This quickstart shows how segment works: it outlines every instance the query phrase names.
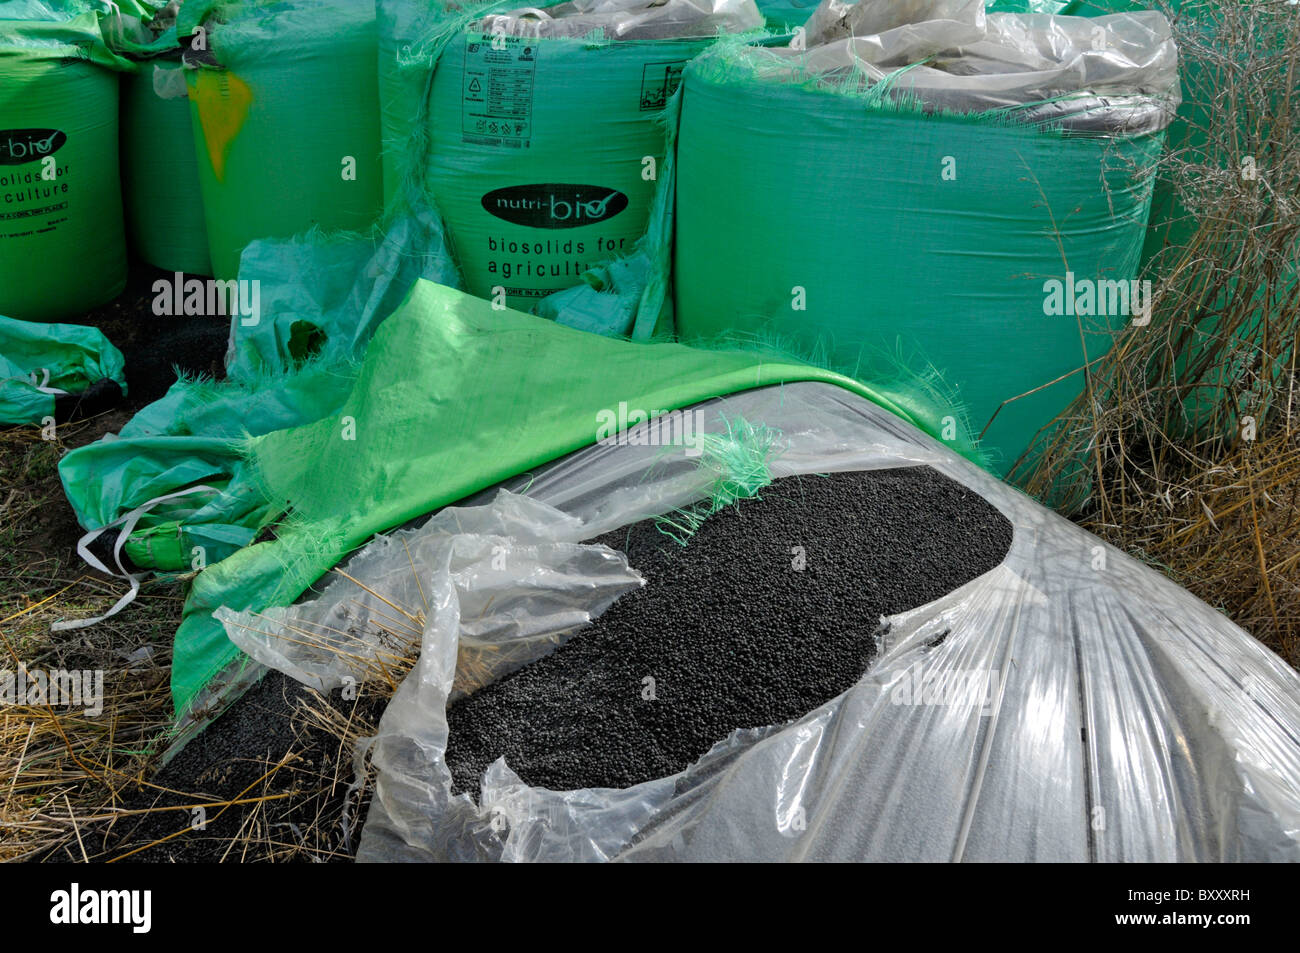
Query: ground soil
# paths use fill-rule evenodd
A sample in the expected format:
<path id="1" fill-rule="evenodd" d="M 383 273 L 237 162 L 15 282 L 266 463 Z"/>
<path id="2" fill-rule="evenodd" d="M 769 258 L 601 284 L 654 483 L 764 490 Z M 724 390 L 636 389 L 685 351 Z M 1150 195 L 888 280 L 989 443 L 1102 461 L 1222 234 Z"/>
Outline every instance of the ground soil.
<path id="1" fill-rule="evenodd" d="M 219 378 L 224 376 L 224 358 L 229 331 L 229 319 L 220 315 L 173 316 L 155 313 L 155 281 L 174 282 L 175 274 L 140 263 L 133 266 L 126 290 L 111 302 L 70 323 L 97 326 L 124 355 L 128 388 L 123 407 L 132 412 L 161 397 L 175 381 L 177 368 L 187 373 Z"/>
<path id="2" fill-rule="evenodd" d="M 127 809 L 147 812 L 120 820 L 102 842 L 103 856 L 138 862 L 296 861 L 331 862 L 352 860 L 364 816 L 367 792 L 349 793 L 354 774 L 351 748 L 325 729 L 309 709 L 329 707 L 365 734 L 371 733 L 385 702 L 371 693 L 346 702 L 337 691 L 327 699 L 277 672 L 270 672 L 133 795 Z M 204 805 L 202 815 L 194 813 L 194 805 Z"/>

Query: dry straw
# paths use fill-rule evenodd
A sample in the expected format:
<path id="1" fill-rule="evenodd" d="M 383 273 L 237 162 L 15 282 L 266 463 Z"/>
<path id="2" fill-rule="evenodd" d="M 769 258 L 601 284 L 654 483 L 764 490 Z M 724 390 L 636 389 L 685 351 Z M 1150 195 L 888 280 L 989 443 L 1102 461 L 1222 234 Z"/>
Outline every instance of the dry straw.
<path id="1" fill-rule="evenodd" d="M 1296 125 L 1295 89 L 1300 88 L 1300 17 L 1286 0 L 1245 3 L 1182 3 L 1180 12 L 1167 11 L 1174 24 L 1185 80 L 1185 136 L 1173 129 L 1170 149 L 1160 168 L 1162 187 L 1183 211 L 1159 226 L 1156 235 L 1167 240 L 1146 269 L 1154 284 L 1155 308 L 1149 325 L 1125 329 L 1108 355 L 1092 364 L 1084 393 L 1039 440 L 1013 471 L 1012 479 L 1040 498 L 1074 514 L 1086 528 L 1161 567 L 1206 601 L 1218 606 L 1295 666 L 1300 666 L 1300 534 L 1296 533 L 1295 506 L 1300 483 L 1300 402 L 1295 364 L 1300 336 L 1300 137 Z"/>

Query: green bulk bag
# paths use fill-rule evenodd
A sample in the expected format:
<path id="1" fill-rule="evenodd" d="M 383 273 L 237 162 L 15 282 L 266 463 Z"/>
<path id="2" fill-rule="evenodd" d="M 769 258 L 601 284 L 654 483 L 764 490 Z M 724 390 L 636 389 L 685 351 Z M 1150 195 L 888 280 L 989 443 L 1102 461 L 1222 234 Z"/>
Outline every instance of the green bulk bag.
<path id="1" fill-rule="evenodd" d="M 381 110 L 382 162 L 385 207 L 390 206 L 409 165 L 406 161 L 412 133 L 418 126 L 422 109 L 425 104 L 428 81 L 427 56 L 421 49 L 421 41 L 439 33 L 438 25 L 452 15 L 440 3 L 423 0 L 377 0 L 378 56 L 378 90 Z"/>
<path id="2" fill-rule="evenodd" d="M 865 355 L 908 353 L 918 370 L 933 366 L 954 391 L 953 416 L 965 410 L 994 468 L 1003 474 L 1084 386 L 1083 365 L 1104 353 L 1129 315 L 1049 315 L 1048 280 L 1060 282 L 1062 299 L 1083 282 L 1135 279 L 1151 194 L 1150 170 L 1162 149 L 1161 117 L 1170 111 L 1150 97 L 1134 96 L 1130 120 L 1119 96 L 1044 101 L 1031 94 L 1016 108 L 997 83 L 987 95 L 972 76 L 960 76 L 950 90 L 941 77 L 921 101 L 921 85 L 891 93 L 901 80 L 887 69 L 866 83 L 867 64 L 839 86 L 823 81 L 807 65 L 828 48 L 802 55 L 752 48 L 710 51 L 687 68 L 678 138 L 675 269 L 676 316 L 679 332 L 687 342 L 745 332 L 787 338 L 851 367 Z M 1151 130 L 1132 136 L 1106 133 L 1115 124 Z M 966 101 L 1007 105 L 975 112 L 960 111 Z M 925 85 L 924 70 L 904 73 Z"/>
<path id="3" fill-rule="evenodd" d="M 58 417 L 56 400 L 62 396 L 84 394 L 99 382 L 112 381 L 120 394 L 127 392 L 123 356 L 97 328 L 87 326 L 28 322 L 0 317 L 0 426 L 16 424 L 43 424 Z"/>
<path id="4" fill-rule="evenodd" d="M 666 143 L 660 118 L 688 60 L 714 43 L 717 31 L 756 29 L 763 21 L 752 1 L 723 0 L 702 10 L 683 1 L 652 8 L 642 2 L 603 5 L 613 12 L 588 13 L 593 4 L 566 3 L 537 12 L 545 20 L 510 14 L 490 15 L 464 28 L 446 44 L 434 74 L 429 109 L 431 117 L 428 181 L 469 292 L 490 299 L 502 287 L 506 304 L 526 311 L 547 295 L 578 285 L 592 266 L 629 254 L 646 228 Z M 695 15 L 688 20 L 675 19 L 687 5 Z"/>
<path id="5" fill-rule="evenodd" d="M 115 298 L 126 286 L 127 268 L 118 157 L 118 70 L 127 66 L 104 46 L 97 16 L 91 11 L 70 17 L 48 9 L 50 20 L 8 20 L 0 9 L 0 314 L 24 320 L 49 321 L 76 316 Z M 17 5 L 32 15 L 41 11 L 31 4 Z"/>
<path id="6" fill-rule="evenodd" d="M 192 37 L 195 26 L 203 26 L 207 51 L 191 49 L 186 59 L 197 158 L 213 271 L 220 280 L 236 278 L 242 249 L 254 239 L 288 237 L 316 227 L 332 230 L 366 230 L 377 220 L 382 204 L 377 78 L 378 68 L 374 6 L 335 0 L 187 3 L 178 22 L 178 34 Z"/>
<path id="7" fill-rule="evenodd" d="M 155 59 L 143 62 L 139 72 L 124 77 L 122 89 L 122 173 L 129 239 L 135 252 L 143 261 L 165 270 L 198 275 L 212 275 L 185 75 L 178 61 Z"/>

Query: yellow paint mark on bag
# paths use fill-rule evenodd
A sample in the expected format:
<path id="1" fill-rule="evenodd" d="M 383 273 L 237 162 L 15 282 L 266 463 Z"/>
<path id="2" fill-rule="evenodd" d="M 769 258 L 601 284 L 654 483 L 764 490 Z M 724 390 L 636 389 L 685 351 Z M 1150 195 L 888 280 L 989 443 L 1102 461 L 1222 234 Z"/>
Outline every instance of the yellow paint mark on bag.
<path id="1" fill-rule="evenodd" d="M 240 131 L 246 119 L 252 99 L 251 89 L 244 81 L 226 71 L 199 70 L 191 94 L 195 103 L 213 171 L 217 181 L 224 181 L 224 168 L 229 147 Z"/>

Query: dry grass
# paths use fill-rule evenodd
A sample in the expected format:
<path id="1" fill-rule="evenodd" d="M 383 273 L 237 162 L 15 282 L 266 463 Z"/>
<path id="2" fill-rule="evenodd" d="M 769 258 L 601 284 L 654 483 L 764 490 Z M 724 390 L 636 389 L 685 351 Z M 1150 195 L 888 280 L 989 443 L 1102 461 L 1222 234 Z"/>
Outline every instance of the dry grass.
<path id="1" fill-rule="evenodd" d="M 1296 668 L 1300 668 L 1300 447 L 1293 434 L 1284 433 L 1217 453 L 1212 462 L 1192 457 L 1179 469 L 1170 464 L 1140 472 L 1126 481 L 1108 484 L 1126 489 L 1122 498 L 1108 494 L 1105 518 L 1097 507 L 1082 521 L 1090 530 L 1159 567 L 1200 598 L 1217 607 Z"/>
<path id="2" fill-rule="evenodd" d="M 1108 356 L 1094 364 L 1084 393 L 1020 463 L 1011 478 L 1031 493 L 1075 515 L 1088 529 L 1157 565 L 1300 668 L 1300 552 L 1293 509 L 1300 489 L 1300 398 L 1296 362 L 1300 349 L 1300 144 L 1294 92 L 1300 85 L 1300 19 L 1284 0 L 1205 6 L 1187 0 L 1174 24 L 1187 84 L 1181 132 L 1174 129 L 1169 153 L 1162 163 L 1153 222 L 1163 214 L 1166 245 L 1147 266 L 1156 296 L 1151 324 L 1125 330 Z M 1160 192 L 1175 199 L 1173 217 L 1161 212 Z"/>
<path id="3" fill-rule="evenodd" d="M 342 710 L 315 692 L 306 692 L 296 701 L 292 717 L 293 735 L 281 756 L 253 763 L 252 780 L 226 798 L 191 796 L 155 788 L 159 795 L 172 795 L 134 813 L 147 820 L 148 835 L 134 832 L 95 859 L 116 862 L 138 857 L 154 862 L 167 858 L 168 847 L 185 846 L 207 862 L 322 862 L 350 860 L 355 852 L 354 832 L 358 829 L 371 788 L 369 775 L 363 784 L 354 784 L 353 747 L 361 739 L 373 734 L 376 726 L 357 705 Z M 192 827 L 195 808 L 201 808 L 209 831 L 197 831 Z M 215 778 L 234 765 L 212 765 Z M 230 823 L 220 824 L 229 813 Z"/>
<path id="4" fill-rule="evenodd" d="M 0 705 L 0 860 L 15 860 L 53 853 L 79 860 L 86 856 L 85 833 L 95 825 L 111 824 L 125 803 L 122 791 L 141 777 L 153 755 L 157 737 L 169 727 L 171 710 L 169 690 L 170 635 L 180 614 L 181 597 L 172 585 L 148 585 L 131 611 L 95 627 L 51 638 L 48 625 L 57 619 L 83 617 L 106 611 L 121 593 L 123 584 L 82 570 L 68 540 L 75 539 L 75 525 L 62 498 L 55 467 L 62 450 L 95 438 L 104 422 L 91 421 L 59 428 L 59 440 L 46 442 L 33 427 L 0 432 L 0 670 L 103 670 L 104 708 L 98 718 L 60 705 Z"/>
<path id="5" fill-rule="evenodd" d="M 340 643 L 339 636 L 346 634 L 321 624 L 304 621 L 286 626 L 274 636 L 298 646 L 312 649 L 315 653 L 331 655 L 360 684 L 365 685 L 385 701 L 396 691 L 417 660 L 428 607 L 403 605 L 337 567 L 333 572 L 387 607 L 387 611 L 371 607 L 368 613 L 373 619 L 365 631 L 367 652 L 349 651 Z M 492 645 L 475 645 L 463 642 L 458 645 L 457 663 L 452 695 L 472 693 L 497 678 L 502 660 L 499 648 Z M 414 586 L 423 595 L 418 571 L 412 559 L 410 565 Z M 250 627 L 249 631 L 262 636 L 270 634 L 270 629 Z"/>
<path id="6" fill-rule="evenodd" d="M 90 628 L 52 635 L 48 628 L 54 620 L 92 616 L 106 611 L 124 590 L 124 583 L 86 570 L 73 550 L 79 530 L 63 497 L 56 470 L 60 454 L 120 426 L 121 420 L 111 418 L 60 426 L 57 441 L 43 440 L 37 428 L 0 429 L 0 671 L 97 670 L 104 672 L 102 714 L 93 717 L 79 708 L 45 705 L 0 705 L 0 862 L 39 859 L 85 861 L 119 860 L 168 840 L 167 834 L 122 848 L 105 848 L 148 815 L 155 815 L 174 837 L 191 836 L 192 810 L 202 807 L 210 825 L 231 810 L 242 815 L 237 833 L 227 838 L 222 850 L 228 860 L 327 860 L 340 856 L 339 814 L 348 805 L 355 815 L 368 791 L 364 787 L 343 798 L 352 781 L 350 745 L 375 729 L 359 709 L 344 715 L 313 692 L 294 715 L 295 738 L 280 758 L 258 766 L 258 781 L 232 799 L 172 790 L 152 782 L 173 725 L 170 686 L 171 642 L 183 608 L 184 587 L 171 582 L 145 583 L 137 600 L 120 615 Z M 324 764 L 304 756 L 323 735 L 338 739 L 339 750 Z"/>

